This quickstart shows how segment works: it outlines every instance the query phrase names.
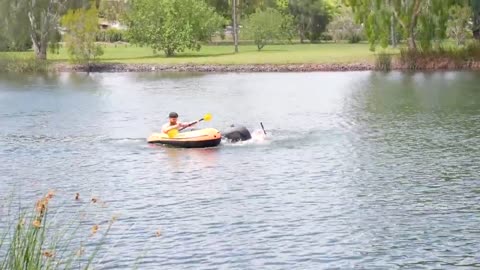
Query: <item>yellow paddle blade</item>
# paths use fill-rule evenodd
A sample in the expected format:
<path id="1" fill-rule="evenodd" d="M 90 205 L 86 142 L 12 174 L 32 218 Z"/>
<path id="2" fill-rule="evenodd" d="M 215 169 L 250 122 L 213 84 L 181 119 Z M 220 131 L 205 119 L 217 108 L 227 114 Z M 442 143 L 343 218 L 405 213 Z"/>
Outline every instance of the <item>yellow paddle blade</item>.
<path id="1" fill-rule="evenodd" d="M 206 121 L 210 121 L 212 119 L 212 115 L 210 113 L 206 113 L 208 114 L 205 114 L 203 118 L 205 122 Z"/>
<path id="2" fill-rule="evenodd" d="M 167 133 L 169 137 L 169 138 L 173 138 L 177 136 L 179 132 L 177 129 L 173 129 L 169 131 L 167 132 L 169 133 Z"/>

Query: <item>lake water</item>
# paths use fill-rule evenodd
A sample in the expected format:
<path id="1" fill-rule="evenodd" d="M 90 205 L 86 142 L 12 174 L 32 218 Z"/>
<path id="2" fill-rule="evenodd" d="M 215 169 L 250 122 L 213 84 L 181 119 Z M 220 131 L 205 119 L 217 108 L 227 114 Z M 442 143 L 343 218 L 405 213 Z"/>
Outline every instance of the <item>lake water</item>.
<path id="1" fill-rule="evenodd" d="M 130 269 L 136 265 L 140 269 L 466 269 L 480 266 L 480 72 L 399 73 L 355 72 L 331 73 L 196 74 L 116 73 L 72 74 L 68 73 L 46 76 L 0 76 L 0 203 L 16 202 L 32 207 L 37 198 L 51 189 L 56 190 L 55 204 L 62 209 L 56 218 L 68 215 L 76 193 L 87 203 L 93 196 L 103 202 L 92 219 L 105 221 L 112 215 L 119 216 L 97 261 L 97 269 Z M 219 147 L 208 149 L 178 149 L 146 144 L 146 137 L 160 129 L 170 111 L 178 111 L 182 120 L 191 121 L 211 112 L 213 121 L 200 123 L 196 128 L 211 127 L 223 130 L 232 124 L 246 125 L 254 135 L 253 141 L 236 144 L 222 143 Z M 261 136 L 260 121 L 264 124 L 268 136 Z"/>

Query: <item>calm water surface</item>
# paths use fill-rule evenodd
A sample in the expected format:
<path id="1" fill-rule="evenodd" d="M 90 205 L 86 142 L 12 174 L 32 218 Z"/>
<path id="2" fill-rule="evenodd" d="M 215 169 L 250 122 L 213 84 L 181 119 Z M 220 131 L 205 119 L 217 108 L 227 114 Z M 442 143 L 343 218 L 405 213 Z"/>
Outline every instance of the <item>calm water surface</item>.
<path id="1" fill-rule="evenodd" d="M 106 220 L 113 215 L 119 216 L 97 261 L 98 269 L 130 269 L 136 265 L 140 269 L 466 269 L 480 267 L 480 73 L 458 72 L 405 74 L 401 73 L 349 72 L 345 73 L 203 74 L 67 74 L 44 76 L 0 76 L 0 204 L 15 201 L 27 207 L 50 189 L 58 191 L 55 201 L 60 210 L 55 219 L 62 220 L 75 206 L 74 197 L 77 192 L 86 203 L 94 196 L 103 202 L 92 219 Z M 243 124 L 256 134 L 262 121 L 269 135 L 264 139 L 256 135 L 254 141 L 235 145 L 224 143 L 213 149 L 175 149 L 149 145 L 144 141 L 150 133 L 158 131 L 170 111 L 177 111 L 185 121 L 199 119 L 204 113 L 211 112 L 214 120 L 198 126 L 225 129 L 231 124 Z M 154 237 L 157 230 L 161 231 L 161 237 Z"/>

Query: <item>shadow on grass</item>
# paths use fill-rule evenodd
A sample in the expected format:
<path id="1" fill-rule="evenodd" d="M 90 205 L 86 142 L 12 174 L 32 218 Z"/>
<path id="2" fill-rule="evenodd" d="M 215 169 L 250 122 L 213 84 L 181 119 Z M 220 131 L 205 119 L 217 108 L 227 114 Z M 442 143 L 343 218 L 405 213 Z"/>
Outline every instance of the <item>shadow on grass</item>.
<path id="1" fill-rule="evenodd" d="M 166 57 L 163 53 L 157 54 L 148 55 L 140 56 L 128 56 L 122 57 L 121 55 L 113 56 L 102 56 L 98 58 L 99 63 L 105 62 L 114 63 L 123 63 L 124 61 L 141 60 L 155 60 L 155 59 L 168 61 L 170 59 L 186 59 L 190 58 L 195 59 L 210 58 L 214 58 L 228 56 L 236 56 L 234 55 L 244 56 L 248 54 L 258 54 L 259 57 L 264 53 L 289 53 L 290 51 L 286 49 L 267 47 L 259 51 L 255 49 L 243 50 L 240 46 L 240 54 L 235 54 L 232 48 L 232 52 L 218 53 L 198 53 L 192 52 L 180 53 L 170 57 Z M 53 59 L 48 59 L 49 63 L 55 64 L 60 63 L 70 63 L 68 58 L 55 58 Z"/>
<path id="2" fill-rule="evenodd" d="M 212 58 L 226 56 L 232 56 L 237 55 L 233 52 L 227 53 L 181 53 L 167 58 L 164 54 L 159 54 L 146 56 L 130 57 L 100 57 L 100 61 L 104 60 L 105 61 L 112 61 L 116 60 L 120 61 L 127 60 L 155 59 L 173 59 L 178 58 L 176 59 L 193 58 Z M 267 48 L 260 51 L 256 50 L 239 51 L 241 52 L 238 55 L 241 55 L 243 53 L 251 53 L 274 52 L 289 52 L 285 49 L 279 49 Z"/>
<path id="3" fill-rule="evenodd" d="M 157 59 L 159 58 L 164 59 L 185 58 L 198 58 L 217 57 L 233 55 L 236 53 L 231 52 L 233 53 L 229 53 L 207 54 L 193 54 L 189 53 L 181 54 L 177 54 L 173 56 L 169 57 L 167 57 L 163 54 L 159 54 L 147 56 L 129 57 L 100 57 L 100 60 L 129 60 L 150 59 Z"/>

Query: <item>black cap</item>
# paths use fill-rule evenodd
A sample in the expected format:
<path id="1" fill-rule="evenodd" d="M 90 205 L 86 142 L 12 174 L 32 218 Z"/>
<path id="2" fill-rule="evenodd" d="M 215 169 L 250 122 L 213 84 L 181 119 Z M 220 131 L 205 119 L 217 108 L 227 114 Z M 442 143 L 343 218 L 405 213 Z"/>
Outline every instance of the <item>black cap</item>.
<path id="1" fill-rule="evenodd" d="M 176 112 L 173 112 L 169 113 L 169 118 L 178 118 L 178 114 Z"/>

